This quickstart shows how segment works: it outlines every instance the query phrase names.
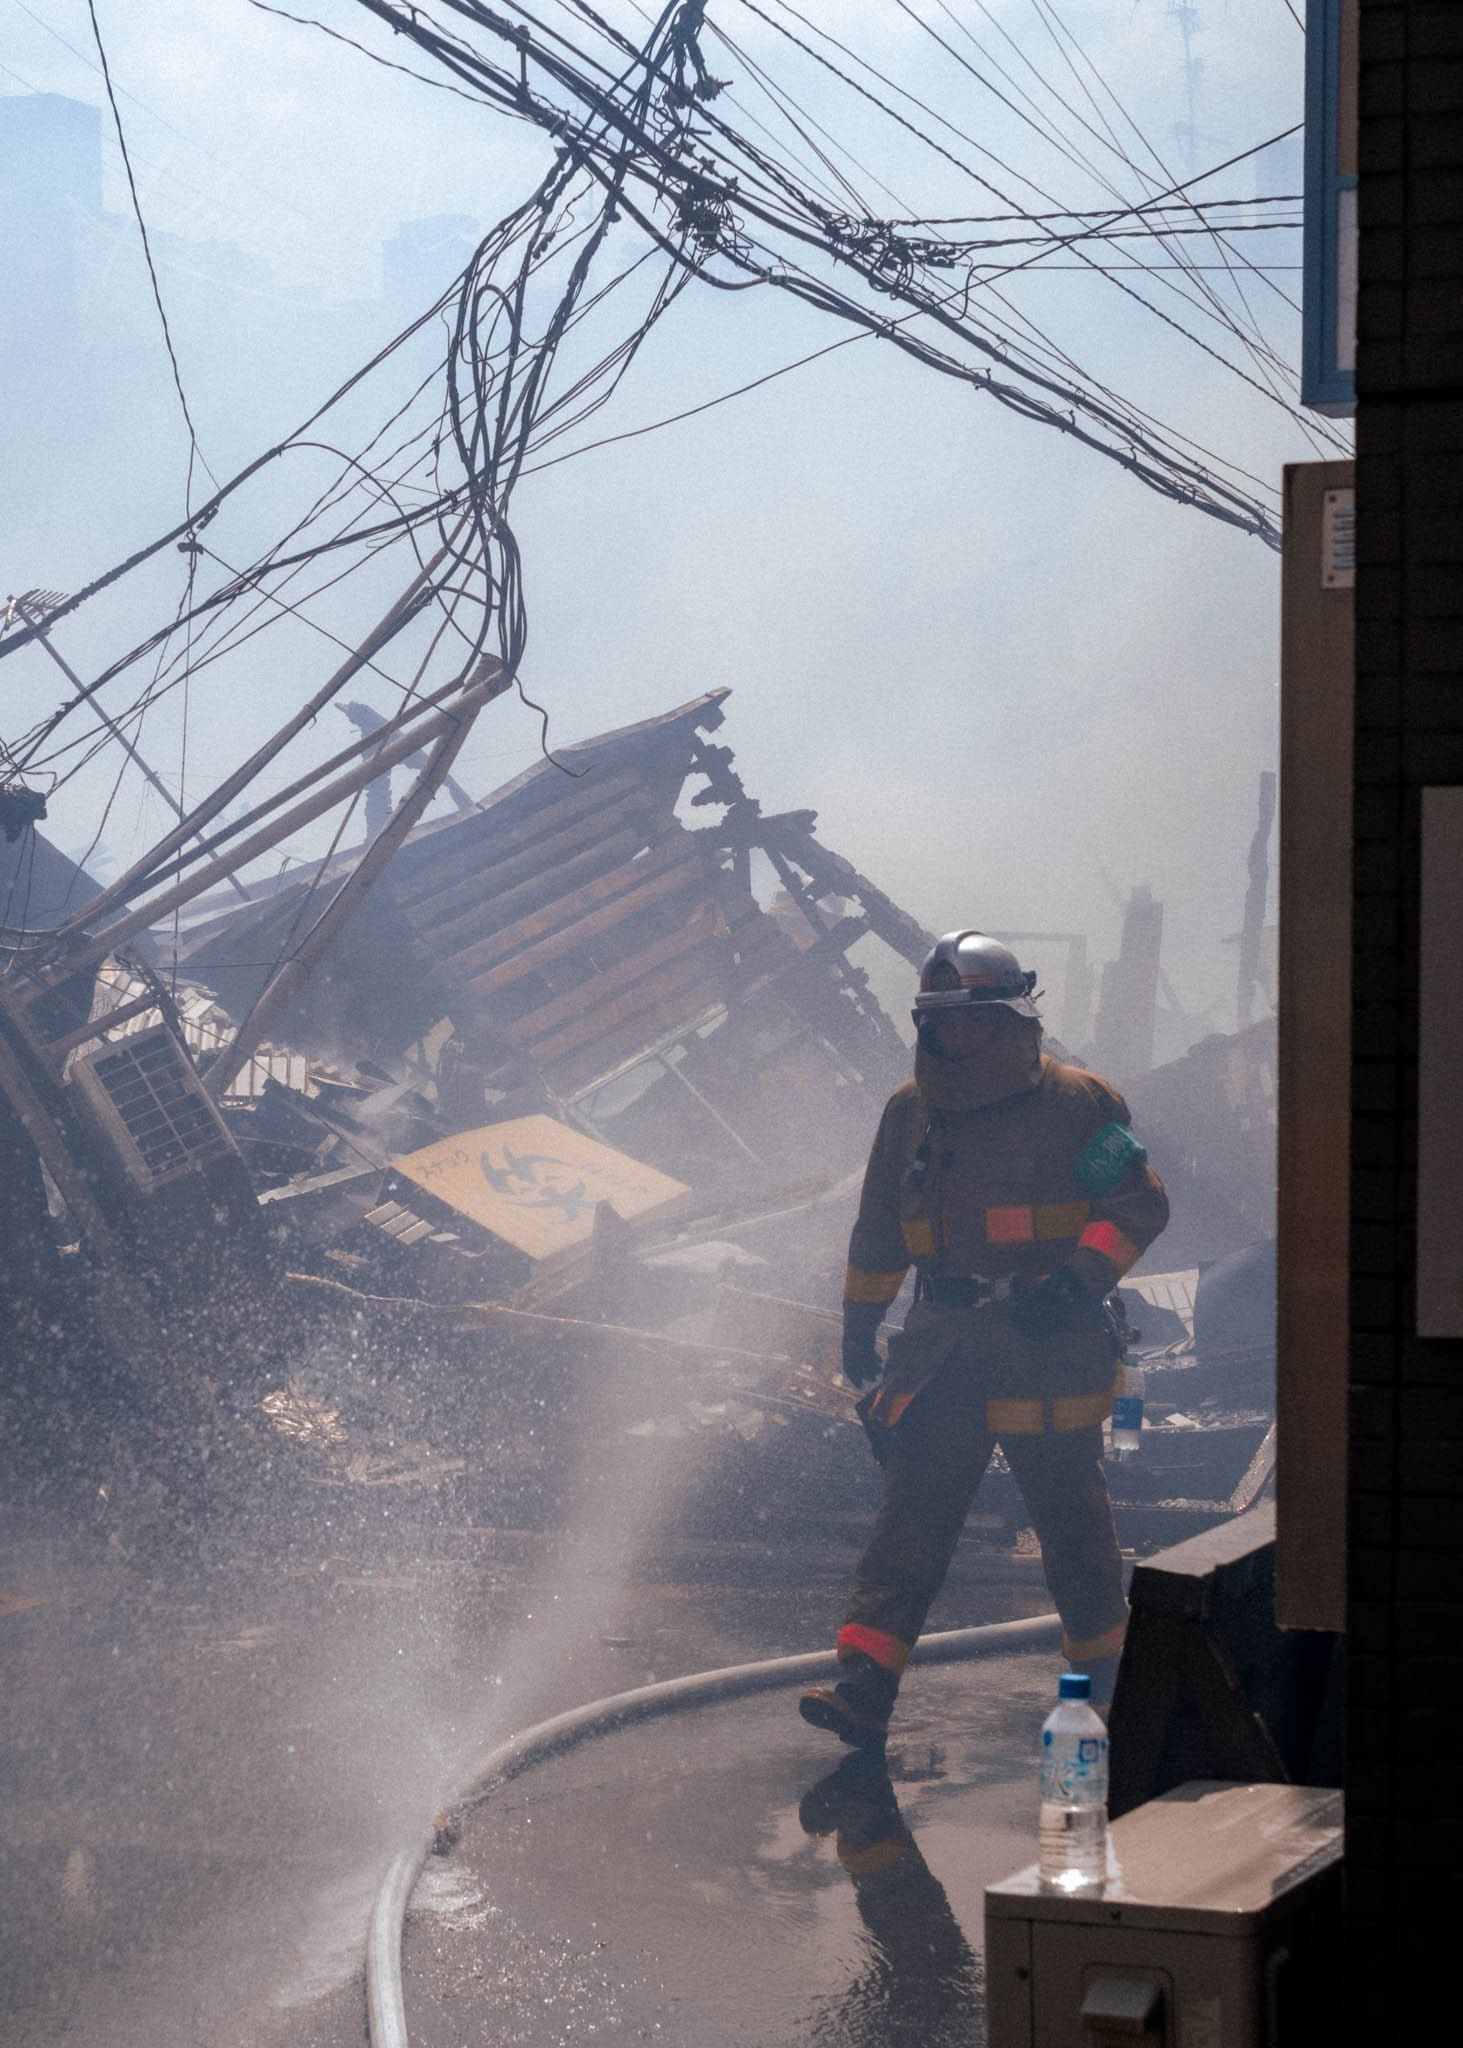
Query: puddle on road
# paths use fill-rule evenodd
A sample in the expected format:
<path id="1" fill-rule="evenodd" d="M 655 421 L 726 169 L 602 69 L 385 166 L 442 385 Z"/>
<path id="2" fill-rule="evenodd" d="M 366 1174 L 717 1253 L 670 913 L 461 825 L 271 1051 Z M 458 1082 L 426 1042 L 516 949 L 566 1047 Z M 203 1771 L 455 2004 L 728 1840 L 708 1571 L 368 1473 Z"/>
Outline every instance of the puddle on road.
<path id="1" fill-rule="evenodd" d="M 493 1905 L 469 1873 L 437 1857 L 428 1860 L 412 1896 L 411 1912 L 431 1915 L 449 1930 L 467 1932 L 485 1927 L 490 1921 L 501 1916 L 501 1909 Z"/>

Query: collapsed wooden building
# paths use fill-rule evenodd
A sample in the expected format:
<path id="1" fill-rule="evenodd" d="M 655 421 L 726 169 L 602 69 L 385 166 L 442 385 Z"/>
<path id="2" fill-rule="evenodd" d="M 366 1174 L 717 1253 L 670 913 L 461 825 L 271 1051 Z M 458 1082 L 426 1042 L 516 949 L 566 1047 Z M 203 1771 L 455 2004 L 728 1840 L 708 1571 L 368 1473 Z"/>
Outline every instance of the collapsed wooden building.
<path id="1" fill-rule="evenodd" d="M 565 1403 L 608 1362 L 645 1361 L 659 1391 L 641 1427 L 721 1432 L 731 1475 L 715 1497 L 732 1514 L 825 1459 L 836 1497 L 862 1457 L 838 1368 L 838 1289 L 857 1176 L 885 1097 L 910 1072 L 909 1042 L 877 998 L 873 965 L 891 989 L 911 988 L 932 936 L 817 836 L 813 810 L 765 815 L 721 743 L 724 689 L 560 751 L 478 801 L 449 779 L 450 814 L 398 832 L 382 786 L 367 847 L 191 900 L 177 926 L 112 904 L 132 951 L 89 929 L 96 885 L 57 868 L 53 970 L 0 995 L 0 1051 L 15 1069 L 9 1148 L 22 1164 L 35 1252 L 11 1278 L 30 1299 L 40 1266 L 63 1280 L 40 1180 L 46 1162 L 90 1261 L 115 1270 L 96 1338 L 130 1350 L 144 1377 L 186 1387 L 201 1365 L 274 1426 L 338 1407 L 329 1456 L 356 1468 L 379 1422 L 394 1445 L 419 1401 L 421 1444 L 436 1443 L 438 1390 L 455 1379 L 471 1415 L 538 1415 L 549 1390 Z M 1193 1270 L 1135 1284 L 1155 1377 L 1150 1456 L 1116 1485 L 1128 1532 L 1219 1519 L 1267 1479 L 1267 1360 L 1198 1341 Z M 1155 1162 L 1185 1198 L 1184 1268 L 1263 1235 L 1273 1026 L 1205 1041 L 1172 1067 L 1124 1077 Z M 276 1359 L 330 1359 L 319 1375 L 275 1384 Z M 1165 1321 L 1143 1284 L 1191 1303 Z M 1005 1523 L 1020 1509 L 998 1478 L 991 1511 Z M 279 990 L 308 944 L 310 969 Z M 347 706 L 368 744 L 372 714 Z M 105 1181 L 107 1214 L 85 1207 Z M 418 765 L 405 736 L 396 762 Z"/>
<path id="2" fill-rule="evenodd" d="M 919 924 L 816 836 L 813 810 L 767 816 L 745 789 L 728 748 L 712 743 L 728 691 L 713 691 L 652 719 L 562 749 L 486 797 L 414 832 L 275 1028 L 278 1037 L 317 1055 L 406 1063 L 429 1082 L 444 1127 L 459 1130 L 542 1110 L 689 1180 L 701 1194 L 777 1185 L 857 1162 L 886 1093 L 908 1072 L 908 1049 L 852 953 L 872 936 L 914 969 L 932 941 Z M 243 1016 L 314 899 L 353 863 L 354 853 L 321 872 L 252 889 L 247 904 L 213 902 L 181 938 L 177 966 Z"/>

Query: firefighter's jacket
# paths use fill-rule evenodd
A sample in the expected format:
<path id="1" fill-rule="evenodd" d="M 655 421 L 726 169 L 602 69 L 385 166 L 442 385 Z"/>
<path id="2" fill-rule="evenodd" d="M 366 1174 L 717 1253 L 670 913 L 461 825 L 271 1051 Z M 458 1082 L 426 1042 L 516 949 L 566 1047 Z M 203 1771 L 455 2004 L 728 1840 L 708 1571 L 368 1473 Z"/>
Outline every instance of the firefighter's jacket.
<path id="1" fill-rule="evenodd" d="M 988 1427 L 995 1436 L 1069 1430 L 1098 1424 L 1109 1412 L 1120 1348 L 1100 1302 L 1162 1231 L 1169 1215 L 1166 1192 L 1128 1129 L 1129 1113 L 1120 1095 L 1099 1077 L 1043 1055 L 1032 1064 L 1028 1084 L 982 1108 L 936 1108 L 915 1080 L 897 1090 L 886 1106 L 872 1150 L 850 1247 L 844 1295 L 853 1303 L 891 1304 L 912 1263 L 931 1278 L 969 1277 L 1030 1283 L 1069 1263 L 1082 1281 L 1087 1302 L 1071 1328 L 1044 1342 L 1030 1341 L 1013 1327 L 1008 1303 L 945 1309 L 920 1300 L 891 1344 L 887 1374 L 865 1407 L 866 1419 L 890 1429 L 942 1366 L 976 1374 L 986 1395 Z"/>

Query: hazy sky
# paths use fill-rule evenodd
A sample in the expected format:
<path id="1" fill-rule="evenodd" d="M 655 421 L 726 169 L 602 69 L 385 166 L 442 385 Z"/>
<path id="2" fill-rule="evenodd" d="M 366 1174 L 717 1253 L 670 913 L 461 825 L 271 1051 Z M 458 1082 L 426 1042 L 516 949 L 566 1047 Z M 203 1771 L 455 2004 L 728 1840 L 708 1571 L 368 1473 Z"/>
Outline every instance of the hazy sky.
<path id="1" fill-rule="evenodd" d="M 1275 762 L 1279 558 L 1260 543 L 1156 497 L 1113 464 L 872 342 L 863 342 L 679 427 L 584 456 L 522 486 L 514 505 L 531 615 L 527 679 L 563 740 L 649 714 L 716 684 L 734 688 L 724 737 L 765 808 L 816 806 L 822 834 L 930 923 L 1086 931 L 1099 959 L 1115 949 L 1118 921 L 1107 886 L 1148 882 L 1168 906 L 1166 967 L 1195 1009 L 1229 996 L 1257 781 Z M 162 274 L 203 448 L 219 475 L 277 434 L 390 329 L 380 298 L 380 247 L 403 220 L 451 212 L 485 226 L 530 189 L 549 159 L 542 139 L 238 0 L 196 0 L 186 11 L 135 0 L 97 0 L 150 223 L 166 241 Z M 1110 89 L 1113 131 L 1138 154 L 1119 102 L 1177 178 L 1273 136 L 1300 119 L 1303 41 L 1284 0 L 1203 0 L 1189 54 L 1163 0 L 911 0 L 986 73 L 966 29 L 1034 91 L 1036 72 L 1074 93 L 1070 33 Z M 24 370 L 28 432 L 0 522 L 0 583 L 75 585 L 177 514 L 186 448 L 142 272 L 121 226 L 96 282 L 145 388 L 117 408 L 100 371 L 85 392 L 53 383 L 42 333 Z M 1022 306 L 1095 374 L 1266 479 L 1316 451 L 1286 414 L 1098 276 L 1066 270 L 1022 281 Z M 837 337 L 830 321 L 760 291 L 731 297 L 693 286 L 654 335 L 595 434 L 660 418 Z M 886 0 L 803 0 L 805 11 L 1002 158 L 988 179 L 1036 208 L 1028 179 L 1071 208 L 1103 196 Z M 800 94 L 915 214 L 994 212 L 992 195 L 807 69 L 739 0 L 710 0 L 709 17 Z M 85 0 L 0 0 L 0 93 L 38 89 L 99 102 Z M 253 672 L 247 691 L 197 689 L 190 708 L 194 794 L 324 671 L 304 646 L 298 672 Z M 179 592 L 176 560 L 66 631 L 81 667 Z M 536 726 L 508 705 L 481 721 L 459 773 L 484 790 L 532 758 Z M 1214 197 L 1297 190 L 1295 142 L 1204 187 Z M 1246 286 L 1267 333 L 1293 358 L 1299 324 L 1273 288 L 1300 296 L 1294 269 Z M 88 775 L 62 794 L 51 829 L 69 849 L 85 844 L 103 785 Z M 156 800 L 131 797 L 106 834 L 117 856 L 162 826 Z M 317 0 L 296 9 L 388 49 L 352 0 Z M 5 692 L 51 701 L 39 656 L 4 666 Z M 1299 263 L 1299 235 L 1236 238 L 1277 265 Z M 390 581 L 330 616 L 337 629 L 365 623 Z M 177 758 L 176 706 L 149 728 L 160 762 Z M 1167 297 L 1160 302 L 1233 357 L 1235 344 Z M 713 71 L 744 89 L 737 57 L 708 41 Z M 110 146 L 106 206 L 126 214 L 115 146 Z M 1108 151 L 1113 180 L 1135 199 L 1143 188 Z M 232 243 L 203 263 L 183 243 Z M 609 7 L 629 31 L 642 19 L 631 4 Z M 1183 129 L 1194 84 L 1195 153 Z"/>

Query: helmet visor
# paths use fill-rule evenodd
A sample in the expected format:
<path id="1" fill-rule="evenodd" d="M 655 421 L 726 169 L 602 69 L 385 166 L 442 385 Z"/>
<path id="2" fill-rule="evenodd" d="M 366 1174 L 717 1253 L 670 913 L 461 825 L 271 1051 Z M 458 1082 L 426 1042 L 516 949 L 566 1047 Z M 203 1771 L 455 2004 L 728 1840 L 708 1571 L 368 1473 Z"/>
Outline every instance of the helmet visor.
<path id="1" fill-rule="evenodd" d="M 1039 1021 L 1039 1014 L 1028 991 L 1005 991 L 989 988 L 956 988 L 922 991 L 916 995 L 911 1016 L 916 1023 L 926 1016 L 963 1008 L 994 1005 L 1007 1008 L 1023 1018 Z"/>

